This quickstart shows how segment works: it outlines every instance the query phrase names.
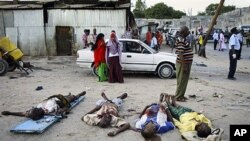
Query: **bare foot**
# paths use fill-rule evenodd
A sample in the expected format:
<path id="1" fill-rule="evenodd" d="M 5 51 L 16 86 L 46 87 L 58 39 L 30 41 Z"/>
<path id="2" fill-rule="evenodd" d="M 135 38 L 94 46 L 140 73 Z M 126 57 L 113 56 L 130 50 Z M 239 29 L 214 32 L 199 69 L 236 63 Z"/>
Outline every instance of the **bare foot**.
<path id="1" fill-rule="evenodd" d="M 123 99 L 127 98 L 127 93 L 124 93 L 120 96 L 116 98 L 119 98 Z"/>
<path id="2" fill-rule="evenodd" d="M 166 101 L 168 105 L 171 104 L 170 101 L 170 96 L 172 95 L 167 95 L 165 96 L 166 100 Z"/>
<path id="3" fill-rule="evenodd" d="M 118 133 L 116 131 L 112 131 L 108 133 L 108 136 L 112 137 L 116 135 Z"/>
<path id="4" fill-rule="evenodd" d="M 80 96 L 84 96 L 86 93 L 86 91 L 84 91 L 80 93 L 79 96 L 80 98 Z"/>
<path id="5" fill-rule="evenodd" d="M 165 95 L 166 94 L 162 93 L 160 95 L 160 100 L 158 101 L 162 102 Z"/>

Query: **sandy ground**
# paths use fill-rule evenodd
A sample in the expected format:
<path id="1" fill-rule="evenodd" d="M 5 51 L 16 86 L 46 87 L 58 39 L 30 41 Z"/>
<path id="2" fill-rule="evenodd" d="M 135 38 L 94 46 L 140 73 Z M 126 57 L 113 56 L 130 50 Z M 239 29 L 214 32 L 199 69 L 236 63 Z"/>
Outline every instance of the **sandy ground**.
<path id="1" fill-rule="evenodd" d="M 78 141 L 108 140 L 112 141 L 125 141 L 123 140 L 137 141 L 144 140 L 140 134 L 132 131 L 127 131 L 115 137 L 108 137 L 107 134 L 112 128 L 104 129 L 87 125 L 81 121 L 81 117 L 87 112 L 93 108 L 96 101 L 101 98 L 100 94 L 103 89 L 109 97 L 113 98 L 125 92 L 129 95 L 124 104 L 121 114 L 132 126 L 139 115 L 134 112 L 128 112 L 128 109 L 135 109 L 138 113 L 148 104 L 158 101 L 160 93 L 165 92 L 170 94 L 174 94 L 176 89 L 176 78 L 164 80 L 149 74 L 124 74 L 125 84 L 110 84 L 106 82 L 101 83 L 97 82 L 97 78 L 91 73 L 90 69 L 79 68 L 75 63 L 75 57 L 53 57 L 49 60 L 46 58 L 25 58 L 24 61 L 30 61 L 35 67 L 34 72 L 27 76 L 22 73 L 18 70 L 11 72 L 0 78 L 0 110 L 23 111 L 30 108 L 49 96 L 55 94 L 66 94 L 70 93 L 75 94 L 85 90 L 87 92 L 86 99 L 75 108 L 72 111 L 68 118 L 54 125 L 42 134 L 35 135 L 25 134 L 16 134 L 9 132 L 9 129 L 26 118 L 21 117 L 7 116 L 0 115 L 0 141 L 42 141 L 46 140 L 55 141 L 63 140 Z M 242 60 L 238 61 L 237 71 L 235 75 L 236 81 L 226 79 L 227 77 L 229 64 L 228 51 L 220 52 L 212 50 L 212 44 L 207 44 L 207 59 L 199 57 L 195 55 L 190 78 L 186 94 L 186 96 L 195 94 L 198 98 L 191 98 L 186 102 L 181 104 L 189 107 L 197 111 L 203 112 L 206 116 L 212 120 L 214 127 L 219 127 L 224 129 L 223 140 L 229 140 L 229 124 L 250 124 L 250 115 L 249 111 L 250 105 L 250 89 L 249 85 L 250 81 L 250 48 L 243 47 Z M 182 141 L 178 130 L 174 130 L 165 134 L 159 135 L 163 141 L 167 140 L 172 141 Z M 213 97 L 215 93 L 223 95 L 223 98 Z M 37 86 L 43 86 L 43 90 L 37 91 L 35 90 Z M 169 51 L 165 46 L 161 51 Z M 17 77 L 17 79 L 10 79 L 11 76 Z M 207 67 L 198 65 L 204 63 Z"/>

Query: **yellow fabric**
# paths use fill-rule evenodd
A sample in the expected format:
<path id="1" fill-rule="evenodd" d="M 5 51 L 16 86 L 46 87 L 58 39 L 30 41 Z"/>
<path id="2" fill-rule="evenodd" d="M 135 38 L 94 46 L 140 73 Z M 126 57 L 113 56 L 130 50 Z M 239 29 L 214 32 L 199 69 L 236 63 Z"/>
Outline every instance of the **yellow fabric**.
<path id="1" fill-rule="evenodd" d="M 17 61 L 17 60 L 21 59 L 21 58 L 23 55 L 22 51 L 16 47 L 16 45 L 10 41 L 8 37 L 2 37 L 4 38 L 0 38 L 0 48 L 4 51 L 3 54 L 6 52 L 8 52 L 8 56 L 9 55 L 11 56 L 13 60 Z"/>
<path id="2" fill-rule="evenodd" d="M 210 128 L 212 128 L 212 125 L 210 120 L 206 118 L 203 114 L 199 114 L 196 112 L 187 112 L 183 114 L 182 114 L 179 119 L 180 119 L 179 121 L 175 119 L 174 120 L 175 125 L 178 127 L 181 133 L 189 131 L 195 131 L 195 127 L 198 123 L 202 122 L 207 123 Z"/>
<path id="3" fill-rule="evenodd" d="M 199 44 L 202 45 L 203 43 L 203 39 L 201 34 L 199 37 Z"/>

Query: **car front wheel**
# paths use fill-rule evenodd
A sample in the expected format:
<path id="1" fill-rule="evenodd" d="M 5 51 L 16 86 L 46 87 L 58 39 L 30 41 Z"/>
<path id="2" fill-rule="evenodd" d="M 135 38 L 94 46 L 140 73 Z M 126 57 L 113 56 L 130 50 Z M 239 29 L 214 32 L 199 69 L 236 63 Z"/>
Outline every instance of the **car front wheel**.
<path id="1" fill-rule="evenodd" d="M 157 72 L 159 77 L 162 79 L 172 78 L 172 77 L 174 73 L 174 69 L 172 65 L 168 63 L 164 63 L 160 65 Z"/>

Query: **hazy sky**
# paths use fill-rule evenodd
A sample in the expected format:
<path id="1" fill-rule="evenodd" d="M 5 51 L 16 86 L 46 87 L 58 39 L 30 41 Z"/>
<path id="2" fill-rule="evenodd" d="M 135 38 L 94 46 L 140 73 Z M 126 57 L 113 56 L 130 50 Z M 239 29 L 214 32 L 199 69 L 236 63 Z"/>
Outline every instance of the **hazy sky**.
<path id="1" fill-rule="evenodd" d="M 150 7 L 156 4 L 157 3 L 164 2 L 166 5 L 171 6 L 176 10 L 179 10 L 185 12 L 187 15 L 188 11 L 192 11 L 192 15 L 196 15 L 199 11 L 205 11 L 205 9 L 209 4 L 214 3 L 218 3 L 221 1 L 219 0 L 146 0 L 146 3 L 147 7 Z M 225 5 L 234 5 L 237 7 L 235 8 L 248 7 L 250 6 L 250 0 L 225 0 L 224 6 Z M 132 1 L 135 5 L 136 0 L 132 0 Z"/>

